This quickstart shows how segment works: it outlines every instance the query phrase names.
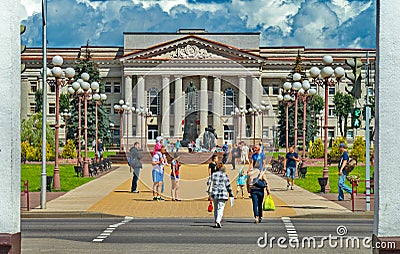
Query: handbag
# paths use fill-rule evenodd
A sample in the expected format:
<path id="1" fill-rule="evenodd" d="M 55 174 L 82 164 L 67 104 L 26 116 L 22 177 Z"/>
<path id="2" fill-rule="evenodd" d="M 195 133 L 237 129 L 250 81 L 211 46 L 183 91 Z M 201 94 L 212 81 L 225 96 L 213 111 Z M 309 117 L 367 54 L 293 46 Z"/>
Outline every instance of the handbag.
<path id="1" fill-rule="evenodd" d="M 274 211 L 275 209 L 275 205 L 271 195 L 267 195 L 267 196 L 264 201 L 263 206 L 263 210 L 266 211 Z"/>
<path id="2" fill-rule="evenodd" d="M 260 177 L 261 172 L 260 171 L 259 175 L 255 181 L 254 180 L 253 186 L 259 188 L 263 189 L 267 187 L 267 186 L 266 182 L 262 179 Z"/>
<path id="3" fill-rule="evenodd" d="M 213 207 L 212 200 L 211 198 L 209 201 L 208 210 L 207 208 L 208 212 L 212 212 L 213 211 Z"/>

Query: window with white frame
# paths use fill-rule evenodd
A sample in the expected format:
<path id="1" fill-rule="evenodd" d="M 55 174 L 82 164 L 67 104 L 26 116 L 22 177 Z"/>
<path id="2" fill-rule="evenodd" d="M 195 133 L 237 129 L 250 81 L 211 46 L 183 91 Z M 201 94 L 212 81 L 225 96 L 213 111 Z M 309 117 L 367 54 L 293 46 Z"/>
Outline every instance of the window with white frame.
<path id="1" fill-rule="evenodd" d="M 224 91 L 223 110 L 223 114 L 226 115 L 230 115 L 232 111 L 233 113 L 236 106 L 236 99 L 235 92 L 232 88 L 228 88 Z"/>
<path id="2" fill-rule="evenodd" d="M 55 114 L 56 110 L 56 107 L 55 103 L 49 103 L 49 114 Z"/>
<path id="3" fill-rule="evenodd" d="M 114 93 L 120 93 L 121 91 L 121 89 L 120 82 L 114 82 Z"/>
<path id="4" fill-rule="evenodd" d="M 334 138 L 335 134 L 334 136 L 334 130 L 330 129 L 328 131 L 328 137 L 330 138 Z"/>
<path id="5" fill-rule="evenodd" d="M 224 125 L 224 140 L 229 140 L 229 141 L 234 139 L 234 127 L 230 125 Z"/>
<path id="6" fill-rule="evenodd" d="M 335 87 L 329 87 L 329 91 L 328 89 L 329 93 L 329 95 L 335 95 L 335 91 L 336 91 Z"/>
<path id="7" fill-rule="evenodd" d="M 352 130 L 348 130 L 347 133 L 347 138 L 354 138 L 354 131 Z"/>
<path id="8" fill-rule="evenodd" d="M 111 82 L 106 82 L 105 85 L 105 93 L 111 93 L 112 91 L 112 87 Z"/>
<path id="9" fill-rule="evenodd" d="M 30 84 L 30 91 L 31 93 L 35 93 L 37 90 L 37 86 L 38 82 L 36 81 L 31 81 Z"/>
<path id="10" fill-rule="evenodd" d="M 157 88 L 150 88 L 147 92 L 147 108 L 151 111 L 153 115 L 159 115 L 160 113 L 160 94 Z"/>
<path id="11" fill-rule="evenodd" d="M 279 84 L 272 84 L 272 95 L 279 95 L 279 92 L 280 88 Z"/>
<path id="12" fill-rule="evenodd" d="M 334 112 L 335 106 L 333 105 L 329 105 L 328 116 L 331 117 L 335 116 Z"/>
<path id="13" fill-rule="evenodd" d="M 266 126 L 264 127 L 263 128 L 263 138 L 268 138 L 269 136 L 269 128 L 270 127 Z"/>

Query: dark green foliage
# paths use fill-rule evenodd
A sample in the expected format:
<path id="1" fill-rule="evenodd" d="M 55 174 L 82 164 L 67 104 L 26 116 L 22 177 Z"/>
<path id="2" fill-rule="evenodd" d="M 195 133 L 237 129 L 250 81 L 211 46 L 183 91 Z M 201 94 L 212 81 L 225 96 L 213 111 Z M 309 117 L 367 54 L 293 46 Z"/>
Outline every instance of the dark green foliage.
<path id="1" fill-rule="evenodd" d="M 37 89 L 39 90 L 36 90 L 35 95 L 35 113 L 38 113 L 42 111 L 43 98 L 43 94 L 41 89 Z"/>
<path id="2" fill-rule="evenodd" d="M 340 135 L 346 137 L 347 135 L 347 130 L 348 128 L 347 123 L 348 117 L 351 113 L 354 107 L 354 99 L 352 95 L 339 92 L 334 95 L 333 103 L 334 101 L 335 106 L 334 113 L 336 116 L 338 120 L 338 124 L 340 132 Z"/>

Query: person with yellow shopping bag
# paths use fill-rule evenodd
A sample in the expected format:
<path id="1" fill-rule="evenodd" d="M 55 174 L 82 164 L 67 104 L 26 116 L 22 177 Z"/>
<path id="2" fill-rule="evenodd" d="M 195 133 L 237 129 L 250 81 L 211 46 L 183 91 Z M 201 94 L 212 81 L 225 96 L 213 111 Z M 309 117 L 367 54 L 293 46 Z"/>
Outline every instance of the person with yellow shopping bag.
<path id="1" fill-rule="evenodd" d="M 260 167 L 256 162 L 250 171 L 249 169 L 247 180 L 247 189 L 250 194 L 252 200 L 254 217 L 255 221 L 253 222 L 257 224 L 262 221 L 263 215 L 263 208 L 264 192 L 266 191 L 269 196 L 270 190 L 268 184 L 265 174 L 266 173 L 258 168 Z"/>
<path id="2" fill-rule="evenodd" d="M 274 211 L 275 209 L 275 205 L 271 195 L 267 195 L 267 196 L 264 201 L 263 206 L 263 210 L 266 211 Z"/>

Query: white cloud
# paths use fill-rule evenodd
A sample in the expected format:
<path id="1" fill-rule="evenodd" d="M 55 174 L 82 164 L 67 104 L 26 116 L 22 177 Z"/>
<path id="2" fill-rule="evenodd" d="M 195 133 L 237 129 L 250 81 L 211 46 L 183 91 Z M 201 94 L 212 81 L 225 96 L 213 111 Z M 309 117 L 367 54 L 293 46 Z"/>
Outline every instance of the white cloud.
<path id="1" fill-rule="evenodd" d="M 262 45 L 268 46 L 295 45 L 310 47 L 375 47 L 375 21 L 373 17 L 375 12 L 375 0 L 242 0 L 104 0 L 100 1 L 86 0 L 48 0 L 48 34 L 50 46 L 77 46 L 84 45 L 88 39 L 95 45 L 122 45 L 122 32 L 173 32 L 181 28 L 203 28 L 210 32 L 262 32 Z M 21 0 L 26 10 L 28 29 L 25 36 L 27 44 L 37 46 L 41 45 L 40 23 L 41 0 Z"/>

